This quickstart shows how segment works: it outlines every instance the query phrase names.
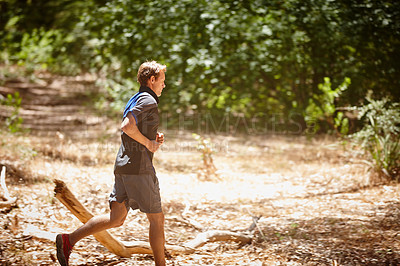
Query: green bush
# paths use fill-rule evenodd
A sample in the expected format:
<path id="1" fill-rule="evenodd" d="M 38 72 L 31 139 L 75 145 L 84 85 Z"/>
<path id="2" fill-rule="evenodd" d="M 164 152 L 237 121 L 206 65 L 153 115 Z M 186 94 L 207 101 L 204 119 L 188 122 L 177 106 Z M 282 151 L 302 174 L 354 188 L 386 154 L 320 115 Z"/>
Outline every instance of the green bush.
<path id="1" fill-rule="evenodd" d="M 74 62 L 74 55 L 71 51 L 72 42 L 76 42 L 71 33 L 65 33 L 64 31 L 57 29 L 53 29 L 47 30 L 43 28 L 37 28 L 39 29 L 34 29 L 30 32 L 19 33 L 19 42 L 12 41 L 16 34 L 10 31 L 2 40 L 0 37 L 0 46 L 6 46 L 0 54 L 0 60 L 8 65 L 9 64 L 16 64 L 24 67 L 27 74 L 32 73 L 37 70 L 49 70 L 53 72 L 62 74 L 73 75 L 80 73 L 81 69 L 77 62 Z"/>
<path id="2" fill-rule="evenodd" d="M 107 79 L 100 80 L 96 82 L 96 85 L 102 88 L 104 88 L 107 93 L 104 96 L 104 101 L 109 102 L 109 106 L 112 111 L 117 111 L 118 113 L 123 110 L 127 102 L 135 93 L 139 91 L 139 84 L 132 79 L 119 79 L 105 78 Z"/>
<path id="3" fill-rule="evenodd" d="M 400 61 L 398 55 L 400 44 L 400 1 L 334 1 L 298 0 L 274 1 L 255 0 L 251 1 L 202 0 L 162 1 L 113 0 L 107 1 L 91 0 L 85 1 L 71 0 L 24 1 L 9 0 L 0 2 L 1 15 L 0 24 L 0 64 L 11 65 L 18 63 L 23 66 L 32 74 L 33 70 L 42 70 L 71 75 L 88 72 L 96 73 L 99 77 L 110 79 L 105 86 L 109 94 L 105 97 L 116 107 L 121 106 L 132 91 L 131 84 L 142 61 L 153 59 L 168 66 L 165 92 L 159 109 L 170 115 L 171 119 L 178 120 L 181 114 L 211 115 L 214 121 L 223 121 L 226 114 L 251 119 L 256 118 L 260 124 L 267 124 L 279 114 L 286 124 L 295 124 L 304 129 L 304 110 L 311 104 L 307 114 L 310 119 L 307 124 L 315 122 L 320 132 L 331 130 L 342 134 L 347 131 L 346 118 L 336 110 L 331 115 L 332 104 L 344 106 L 356 105 L 369 89 L 376 91 L 380 97 L 389 96 L 396 102 L 400 102 Z M 328 100 L 331 90 L 330 80 L 321 85 L 328 93 L 318 90 L 318 85 L 327 75 L 331 78 L 333 88 L 337 88 L 345 77 L 351 77 L 351 87 L 340 94 L 340 102 Z M 292 127 L 282 127 L 282 131 L 292 131 Z"/>
<path id="4" fill-rule="evenodd" d="M 398 181 L 400 174 L 400 103 L 394 102 L 390 102 L 389 99 L 385 98 L 381 100 L 374 100 L 369 96 L 366 98 L 369 104 L 355 108 L 358 112 L 358 118 L 363 121 L 364 124 L 362 129 L 358 132 L 349 136 L 351 140 L 360 145 L 368 157 L 368 159 L 372 164 L 374 170 L 390 179 Z"/>
<path id="5" fill-rule="evenodd" d="M 21 104 L 22 99 L 21 98 L 18 92 L 15 92 L 14 95 L 8 94 L 6 98 L 0 101 L 1 104 L 7 106 L 14 107 L 10 116 L 6 118 L 6 123 L 5 123 L 9 130 L 13 133 L 21 131 L 22 129 L 21 125 L 22 125 L 23 120 L 19 115 L 19 111 Z"/>
<path id="6" fill-rule="evenodd" d="M 15 54 L 12 59 L 18 62 L 19 65 L 24 65 L 29 70 L 34 71 L 32 70 L 48 69 L 58 73 L 71 74 L 77 74 L 79 71 L 78 67 L 72 62 L 67 53 L 67 47 L 71 37 L 65 34 L 60 30 L 49 30 L 47 31 L 42 28 L 38 29 L 34 29 L 31 33 L 24 33 L 21 42 L 21 48 L 19 52 Z"/>
<path id="7" fill-rule="evenodd" d="M 337 112 L 335 102 L 342 93 L 342 92 L 346 90 L 351 83 L 350 78 L 345 78 L 344 82 L 335 89 L 331 89 L 331 85 L 330 78 L 326 77 L 324 79 L 324 83 L 317 86 L 320 92 L 319 94 L 314 94 L 312 99 L 310 99 L 304 115 L 307 126 L 307 128 L 313 128 L 313 133 L 318 132 L 322 127 L 327 126 L 330 130 L 334 130 L 338 134 L 344 135 L 348 133 L 349 128 L 348 119 L 344 117 L 342 112 Z"/>

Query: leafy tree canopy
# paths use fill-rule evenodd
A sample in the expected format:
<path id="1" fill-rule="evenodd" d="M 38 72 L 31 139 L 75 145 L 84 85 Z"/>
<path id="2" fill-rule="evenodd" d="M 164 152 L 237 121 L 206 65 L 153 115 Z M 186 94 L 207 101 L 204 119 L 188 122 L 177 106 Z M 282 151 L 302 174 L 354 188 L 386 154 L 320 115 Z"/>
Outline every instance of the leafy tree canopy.
<path id="1" fill-rule="evenodd" d="M 184 113 L 208 113 L 221 118 L 225 113 L 256 117 L 266 120 L 271 114 L 282 113 L 285 120 L 290 120 L 291 113 L 304 114 L 310 100 L 317 98 L 322 93 L 318 85 L 323 83 L 325 77 L 329 77 L 333 87 L 337 87 L 347 78 L 351 78 L 351 84 L 335 102 L 342 106 L 362 103 L 368 90 L 374 90 L 375 96 L 389 96 L 394 101 L 400 101 L 400 5 L 400 1 L 288 0 L 284 1 L 270 0 L 238 1 L 216 0 L 184 0 L 178 1 L 122 0 L 100 1 L 56 0 L 44 1 L 2 0 L 0 4 L 1 11 L 0 26 L 0 45 L 2 61 L 10 63 L 16 62 L 35 68 L 47 68 L 53 71 L 76 74 L 82 71 L 94 71 L 107 77 L 110 90 L 115 102 L 125 102 L 131 93 L 138 67 L 144 60 L 153 59 L 168 65 L 167 86 L 161 107 L 175 114 Z M 304 117 L 300 115 L 295 119 L 305 125 Z"/>

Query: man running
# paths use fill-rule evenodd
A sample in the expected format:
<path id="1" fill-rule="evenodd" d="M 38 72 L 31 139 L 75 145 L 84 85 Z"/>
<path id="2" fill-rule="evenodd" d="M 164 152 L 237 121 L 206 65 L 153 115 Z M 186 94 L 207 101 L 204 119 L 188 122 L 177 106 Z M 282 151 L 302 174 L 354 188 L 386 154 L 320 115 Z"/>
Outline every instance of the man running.
<path id="1" fill-rule="evenodd" d="M 165 241 L 164 230 L 164 216 L 162 210 L 158 179 L 152 161 L 153 155 L 165 140 L 163 134 L 157 132 L 159 121 L 158 109 L 159 97 L 165 87 L 165 78 L 166 66 L 153 61 L 147 61 L 141 65 L 138 71 L 137 79 L 140 84 L 139 92 L 128 101 L 123 114 L 123 120 L 121 126 L 121 145 L 116 158 L 114 170 L 115 180 L 113 190 L 109 197 L 110 209 L 110 214 L 91 218 L 88 222 L 70 234 L 60 234 L 56 236 L 57 258 L 61 265 L 68 265 L 69 257 L 73 247 L 80 239 L 98 232 L 123 225 L 127 215 L 129 208 L 138 209 L 146 214 L 150 223 L 149 234 L 149 239 L 156 265 L 165 265 L 164 245 Z"/>

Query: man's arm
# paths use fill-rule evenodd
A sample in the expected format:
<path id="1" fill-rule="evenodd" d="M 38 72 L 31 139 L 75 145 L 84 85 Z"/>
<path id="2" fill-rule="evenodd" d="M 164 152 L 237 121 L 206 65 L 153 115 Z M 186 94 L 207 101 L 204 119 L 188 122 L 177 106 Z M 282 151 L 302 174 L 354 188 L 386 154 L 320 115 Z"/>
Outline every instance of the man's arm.
<path id="1" fill-rule="evenodd" d="M 135 119 L 131 113 L 128 113 L 128 114 L 124 119 L 121 125 L 121 130 L 130 137 L 143 145 L 150 151 L 154 153 L 161 145 L 162 144 L 154 140 L 150 140 L 141 133 L 137 127 Z"/>

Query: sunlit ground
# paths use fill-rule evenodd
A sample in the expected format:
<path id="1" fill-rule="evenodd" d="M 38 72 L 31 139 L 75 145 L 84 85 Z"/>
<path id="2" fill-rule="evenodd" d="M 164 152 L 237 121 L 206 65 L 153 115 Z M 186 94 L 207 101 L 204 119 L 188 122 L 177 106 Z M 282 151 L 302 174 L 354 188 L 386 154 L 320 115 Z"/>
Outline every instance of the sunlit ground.
<path id="1" fill-rule="evenodd" d="M 241 246 L 235 243 L 221 242 L 207 244 L 191 255 L 181 255 L 174 258 L 175 265 L 357 265 L 380 264 L 395 265 L 399 263 L 400 237 L 399 184 L 390 184 L 368 187 L 370 176 L 367 165 L 363 163 L 357 151 L 330 137 L 320 137 L 310 140 L 299 136 L 207 135 L 218 148 L 213 157 L 218 174 L 206 180 L 198 175 L 203 166 L 200 152 L 196 149 L 197 143 L 190 132 L 165 131 L 166 141 L 163 148 L 155 154 L 154 163 L 158 175 L 166 220 L 166 240 L 168 244 L 181 244 L 193 238 L 202 231 L 219 229 L 243 232 L 251 225 L 255 216 L 260 217 L 253 233 L 253 242 L 249 245 Z M 27 113 L 26 122 L 33 124 L 31 119 L 37 119 L 35 130 L 21 135 L 14 135 L 0 130 L 1 147 L 0 160 L 14 166 L 19 172 L 9 170 L 6 181 L 11 194 L 18 196 L 18 207 L 1 213 L 0 259 L 18 265 L 54 265 L 55 251 L 53 242 L 30 237 L 23 232 L 29 225 L 50 233 L 70 232 L 82 224 L 54 197 L 52 179 L 56 178 L 64 180 L 73 193 L 94 215 L 108 212 L 108 198 L 113 182 L 113 164 L 119 144 L 118 123 L 107 119 L 96 119 L 96 112 L 89 113 L 96 123 L 89 125 L 76 122 L 82 112 L 90 110 L 87 106 L 72 103 L 69 118 L 60 119 L 58 129 L 43 131 L 43 127 L 52 126 L 42 112 L 40 117 L 28 117 L 28 105 L 21 111 Z M 129 259 L 121 259 L 109 252 L 91 236 L 77 244 L 71 257 L 71 265 L 153 265 L 152 256 L 136 255 Z M 131 211 L 123 227 L 109 230 L 122 240 L 147 240 L 148 224 L 145 215 L 137 211 Z M 197 229 L 172 218 L 186 217 L 203 228 Z M 45 95 L 46 89 L 44 85 L 36 89 Z"/>

